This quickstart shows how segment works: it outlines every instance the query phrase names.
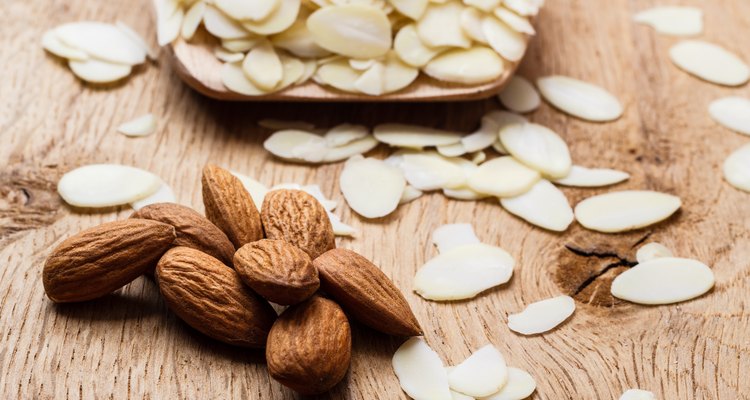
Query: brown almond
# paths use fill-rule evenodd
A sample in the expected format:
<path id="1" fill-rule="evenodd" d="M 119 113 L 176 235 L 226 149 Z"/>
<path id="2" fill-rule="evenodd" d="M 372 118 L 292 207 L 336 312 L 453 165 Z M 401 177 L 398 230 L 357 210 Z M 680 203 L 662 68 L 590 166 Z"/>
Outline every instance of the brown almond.
<path id="1" fill-rule="evenodd" d="M 311 195 L 303 191 L 282 189 L 272 191 L 267 194 L 263 202 L 261 217 L 263 225 L 267 238 L 283 240 L 303 250 L 313 259 L 331 249 L 335 248 L 335 238 L 330 220 L 324 207 Z"/>
<path id="2" fill-rule="evenodd" d="M 351 333 L 349 323 L 342 309 L 332 301 L 319 296 L 315 296 L 305 302 L 292 306 L 283 312 L 271 329 L 266 350 L 266 357 L 271 377 L 286 386 L 304 395 L 315 395 L 328 391 L 343 379 L 350 365 L 351 351 Z"/>
<path id="3" fill-rule="evenodd" d="M 263 231 L 258 210 L 251 196 L 239 179 L 226 170 L 214 165 L 208 165 L 203 169 L 202 182 L 202 192 L 206 213 L 206 217 L 225 233 L 236 249 L 238 249 L 247 243 L 263 239 Z"/>
<path id="4" fill-rule="evenodd" d="M 43 284 L 48 297 L 57 303 L 85 301 L 101 297 L 114 291 L 132 281 L 152 267 L 167 250 L 176 237 L 175 230 L 172 226 L 156 221 L 132 219 L 128 220 L 106 223 L 79 233 L 65 240 L 54 249 L 44 265 L 43 274 Z"/>
<path id="5" fill-rule="evenodd" d="M 177 235 L 173 245 L 189 247 L 201 251 L 218 259 L 231 267 L 234 253 L 234 246 L 223 232 L 206 218 L 191 208 L 173 203 L 157 203 L 145 207 L 132 214 L 131 218 L 154 220 L 174 226 Z"/>
<path id="6" fill-rule="evenodd" d="M 342 249 L 332 249 L 314 260 L 313 264 L 318 269 L 323 290 L 339 303 L 354 318 L 372 328 L 387 334 L 399 336 L 415 336 L 422 335 L 422 330 L 407 301 L 401 292 L 381 270 L 364 257 L 350 250 Z"/>
<path id="7" fill-rule="evenodd" d="M 317 270 L 313 266 L 311 259 L 305 252 L 290 244 L 281 240 L 264 239 L 259 241 L 247 244 L 238 250 L 234 256 L 234 266 L 244 283 L 261 296 L 272 302 L 283 305 L 295 304 L 305 300 L 314 294 L 318 289 L 320 284 Z"/>
<path id="8" fill-rule="evenodd" d="M 276 317 L 276 313 L 268 302 L 259 297 L 243 284 L 237 273 L 217 259 L 199 251 L 188 247 L 176 247 L 169 250 L 161 259 L 157 265 L 156 276 L 159 287 L 167 305 L 175 314 L 189 325 L 208 336 L 228 344 L 245 347 L 261 348 L 265 346 L 268 333 Z"/>

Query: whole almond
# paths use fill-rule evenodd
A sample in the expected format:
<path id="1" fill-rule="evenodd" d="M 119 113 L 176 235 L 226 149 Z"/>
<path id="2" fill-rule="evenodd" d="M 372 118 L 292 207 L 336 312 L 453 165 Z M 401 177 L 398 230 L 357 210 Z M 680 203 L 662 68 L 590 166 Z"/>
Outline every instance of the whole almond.
<path id="1" fill-rule="evenodd" d="M 209 255 L 188 247 L 176 247 L 169 250 L 157 264 L 156 275 L 160 290 L 169 308 L 189 325 L 208 336 L 228 344 L 245 347 L 261 348 L 265 346 L 268 333 L 276 317 L 276 313 L 268 302 L 259 297 L 243 284 L 236 271 Z"/>
<path id="2" fill-rule="evenodd" d="M 258 210 L 251 196 L 239 179 L 226 170 L 214 165 L 208 165 L 203 169 L 202 182 L 202 192 L 206 213 L 206 217 L 225 233 L 236 249 L 238 249 L 247 243 L 263 239 L 263 231 Z"/>
<path id="3" fill-rule="evenodd" d="M 333 249 L 316 258 L 313 263 L 320 273 L 321 287 L 353 317 L 366 325 L 383 333 L 400 336 L 415 336 L 422 335 L 422 329 L 402 293 L 381 270 L 364 257 L 350 250 L 342 249 Z"/>
<path id="4" fill-rule="evenodd" d="M 266 350 L 266 357 L 271 377 L 286 386 L 304 395 L 315 395 L 329 390 L 342 380 L 349 368 L 351 355 L 351 333 L 349 323 L 342 309 L 332 301 L 319 296 L 315 296 L 305 302 L 292 306 L 283 312 L 271 329 Z"/>
<path id="5" fill-rule="evenodd" d="M 155 264 L 171 245 L 175 238 L 175 229 L 170 225 L 155 221 L 134 219 L 107 223 L 83 231 L 65 240 L 54 249 L 44 265 L 43 274 L 43 284 L 48 297 L 57 303 L 85 301 L 101 297 L 116 290 L 140 276 Z"/>
<path id="6" fill-rule="evenodd" d="M 318 272 L 313 266 L 311 259 L 305 252 L 290 244 L 281 240 L 264 239 L 259 241 L 247 244 L 238 250 L 234 256 L 234 266 L 243 281 L 258 294 L 268 300 L 277 304 L 288 305 L 299 303 L 313 295 L 320 285 Z"/>
<path id="7" fill-rule="evenodd" d="M 261 218 L 267 238 L 283 240 L 303 250 L 313 259 L 331 249 L 335 248 L 335 238 L 330 220 L 324 207 L 311 195 L 303 191 L 282 189 L 272 191 L 267 194 L 263 202 Z"/>
<path id="8" fill-rule="evenodd" d="M 223 232 L 206 218 L 189 207 L 173 203 L 158 203 L 144 207 L 130 216 L 133 218 L 153 220 L 172 225 L 175 229 L 177 235 L 173 245 L 194 248 L 214 257 L 231 266 L 234 252 L 234 246 Z"/>

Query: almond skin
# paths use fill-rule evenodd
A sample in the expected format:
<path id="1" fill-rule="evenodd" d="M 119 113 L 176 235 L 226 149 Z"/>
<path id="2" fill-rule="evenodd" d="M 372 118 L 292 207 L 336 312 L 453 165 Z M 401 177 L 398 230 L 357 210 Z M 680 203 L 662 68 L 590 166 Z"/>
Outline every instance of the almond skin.
<path id="1" fill-rule="evenodd" d="M 276 318 L 276 314 L 270 304 L 258 296 L 243 284 L 238 274 L 232 269 L 213 257 L 194 249 L 186 247 L 176 247 L 171 249 L 161 258 L 156 269 L 156 278 L 165 301 L 170 309 L 189 325 L 208 336 L 228 344 L 245 347 L 260 348 L 265 346 L 268 333 Z"/>
<path id="2" fill-rule="evenodd" d="M 384 333 L 397 336 L 415 336 L 422 335 L 422 330 L 407 301 L 401 292 L 381 270 L 364 257 L 350 250 L 342 249 L 333 249 L 315 259 L 313 263 L 320 273 L 321 287 L 353 317 L 369 327 Z"/>
<path id="3" fill-rule="evenodd" d="M 272 302 L 283 305 L 291 305 L 304 301 L 315 293 L 320 285 L 318 274 L 309 256 L 303 251 L 292 245 L 280 240 L 266 239 L 247 244 L 238 250 L 234 256 L 234 265 L 243 282 L 264 298 Z"/>
<path id="4" fill-rule="evenodd" d="M 101 297 L 118 289 L 132 281 L 152 267 L 169 248 L 176 237 L 175 230 L 172 226 L 156 221 L 132 219 L 128 220 L 106 223 L 84 231 L 67 239 L 54 249 L 44 265 L 43 274 L 43 284 L 48 297 L 53 301 L 59 303 L 85 301 Z"/>
<path id="5" fill-rule="evenodd" d="M 236 249 L 238 249 L 247 243 L 263 239 L 263 231 L 258 210 L 249 192 L 245 189 L 240 180 L 226 170 L 214 165 L 208 165 L 203 169 L 202 182 L 202 192 L 206 213 L 206 217 L 225 233 Z"/>
<path id="6" fill-rule="evenodd" d="M 131 218 L 154 220 L 171 225 L 175 228 L 177 236 L 173 245 L 189 247 L 201 251 L 218 259 L 231 266 L 234 252 L 234 246 L 223 232 L 206 218 L 189 207 L 173 203 L 160 203 L 147 206 L 131 215 Z"/>
<path id="7" fill-rule="evenodd" d="M 343 379 L 350 365 L 351 351 L 351 335 L 349 323 L 342 309 L 332 301 L 319 296 L 315 296 L 305 302 L 292 306 L 283 312 L 272 328 L 268 338 L 268 345 L 266 349 L 266 357 L 271 377 L 286 386 L 304 395 L 315 395 L 328 391 Z"/>
<path id="8" fill-rule="evenodd" d="M 331 249 L 335 248 L 335 238 L 330 220 L 324 207 L 312 196 L 304 191 L 296 190 L 281 189 L 272 191 L 267 194 L 263 202 L 261 218 L 267 238 L 283 240 L 303 250 L 313 259 Z"/>

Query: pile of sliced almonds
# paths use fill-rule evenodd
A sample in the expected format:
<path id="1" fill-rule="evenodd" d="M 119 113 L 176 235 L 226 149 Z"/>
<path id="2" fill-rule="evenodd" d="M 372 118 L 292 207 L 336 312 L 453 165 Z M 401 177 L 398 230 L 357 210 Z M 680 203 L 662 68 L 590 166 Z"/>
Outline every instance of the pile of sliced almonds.
<path id="1" fill-rule="evenodd" d="M 317 83 L 343 91 L 374 96 L 398 91 L 410 85 L 421 72 L 437 80 L 468 85 L 486 83 L 499 78 L 508 67 L 509 62 L 518 62 L 525 53 L 528 37 L 536 33 L 529 19 L 538 13 L 544 0 L 450 0 L 446 1 L 414 0 L 277 0 L 251 1 L 227 0 L 160 0 L 157 7 L 158 41 L 162 46 L 180 37 L 190 41 L 201 24 L 222 43 L 215 51 L 216 57 L 225 63 L 222 72 L 222 80 L 229 90 L 249 96 L 268 94 L 313 80 Z"/>
<path id="2" fill-rule="evenodd" d="M 155 52 L 150 50 L 145 41 L 133 30 L 123 23 L 110 24 L 98 22 L 83 21 L 64 24 L 46 32 L 42 38 L 42 45 L 44 49 L 55 55 L 66 59 L 70 68 L 76 76 L 85 81 L 92 83 L 108 83 L 120 80 L 130 75 L 134 66 L 145 63 L 146 57 L 155 58 Z"/>

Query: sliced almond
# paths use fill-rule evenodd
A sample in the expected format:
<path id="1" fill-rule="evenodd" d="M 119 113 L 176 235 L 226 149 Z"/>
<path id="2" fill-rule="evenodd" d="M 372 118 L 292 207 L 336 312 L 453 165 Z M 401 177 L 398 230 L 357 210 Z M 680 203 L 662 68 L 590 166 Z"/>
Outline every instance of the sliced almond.
<path id="1" fill-rule="evenodd" d="M 543 97 L 555 107 L 569 114 L 586 120 L 599 122 L 615 120 L 623 114 L 623 107 L 617 99 L 604 89 L 598 86 L 572 78 L 556 75 L 538 78 L 537 85 Z"/>
<path id="2" fill-rule="evenodd" d="M 311 142 L 323 143 L 323 147 L 325 142 L 321 136 L 306 131 L 290 129 L 274 132 L 263 144 L 264 148 L 276 156 L 286 159 L 299 159 L 300 154 L 298 148 Z"/>
<path id="3" fill-rule="evenodd" d="M 709 107 L 709 113 L 711 117 L 722 125 L 732 130 L 746 135 L 750 135 L 750 99 L 734 96 L 730 96 L 713 101 Z"/>
<path id="4" fill-rule="evenodd" d="M 269 91 L 275 88 L 282 80 L 284 73 L 283 67 L 280 59 L 269 41 L 263 40 L 252 49 L 246 56 L 242 64 L 242 68 L 245 75 L 252 83 L 263 90 Z"/>
<path id="5" fill-rule="evenodd" d="M 327 131 L 324 137 L 328 146 L 335 147 L 345 145 L 354 141 L 368 136 L 369 132 L 368 128 L 364 126 L 344 123 L 336 126 Z"/>
<path id="6" fill-rule="evenodd" d="M 320 82 L 331 86 L 337 89 L 349 92 L 358 92 L 355 86 L 355 82 L 360 78 L 360 72 L 352 68 L 346 59 L 337 59 L 319 66 L 315 76 Z"/>
<path id="7" fill-rule="evenodd" d="M 446 197 L 458 200 L 464 200 L 468 201 L 479 200 L 489 197 L 489 195 L 475 191 L 467 187 L 462 187 L 453 189 L 445 188 L 441 190 Z"/>
<path id="8" fill-rule="evenodd" d="M 248 31 L 238 22 L 234 20 L 215 7 L 208 5 L 204 11 L 203 22 L 205 29 L 214 36 L 223 39 L 240 39 L 249 36 Z"/>
<path id="9" fill-rule="evenodd" d="M 189 8 L 184 17 L 182 23 L 180 32 L 182 37 L 187 40 L 191 39 L 194 35 L 201 23 L 205 14 L 206 4 L 204 1 L 197 1 Z"/>
<path id="10" fill-rule="evenodd" d="M 746 144 L 731 154 L 726 160 L 723 165 L 723 171 L 724 177 L 730 184 L 739 189 L 750 193 L 750 144 Z"/>
<path id="11" fill-rule="evenodd" d="M 406 184 L 404 177 L 399 169 L 389 165 L 380 160 L 370 158 L 352 157 L 345 165 L 340 177 L 340 188 L 349 206 L 356 212 L 366 218 L 379 218 L 387 215 L 394 211 L 398 205 Z"/>
<path id="12" fill-rule="evenodd" d="M 398 12 L 414 20 L 417 20 L 421 18 L 429 3 L 429 0 L 388 0 L 388 3 L 392 5 Z"/>
<path id="13" fill-rule="evenodd" d="M 147 114 L 122 124 L 118 126 L 117 131 L 127 136 L 134 137 L 141 137 L 149 135 L 155 132 L 157 125 L 156 117 L 152 114 Z"/>
<path id="14" fill-rule="evenodd" d="M 280 0 L 249 1 L 243 0 L 215 0 L 214 2 L 218 8 L 231 17 L 238 20 L 245 20 L 247 19 L 257 21 L 265 19 L 280 6 Z"/>
<path id="15" fill-rule="evenodd" d="M 373 66 L 362 73 L 354 83 L 355 88 L 362 93 L 373 96 L 377 96 L 383 94 L 385 91 L 385 68 L 383 64 L 384 63 L 376 62 Z"/>
<path id="16" fill-rule="evenodd" d="M 430 47 L 437 48 L 447 46 L 453 47 L 468 48 L 471 46 L 471 40 L 464 32 L 460 23 L 460 16 L 464 7 L 459 1 L 451 0 L 441 4 L 432 2 L 417 23 L 417 32 L 422 43 Z"/>
<path id="17" fill-rule="evenodd" d="M 553 329 L 569 318 L 575 310 L 575 302 L 571 297 L 563 295 L 543 300 L 530 304 L 520 313 L 516 314 L 512 314 L 508 316 L 508 327 L 513 331 L 525 335 L 533 335 L 543 333 Z"/>
<path id="18" fill-rule="evenodd" d="M 500 6 L 503 0 L 463 0 L 464 4 L 474 7 L 479 10 L 485 11 L 486 12 L 490 12 L 494 9 Z"/>
<path id="19" fill-rule="evenodd" d="M 242 24 L 244 28 L 254 33 L 261 35 L 273 35 L 284 31 L 294 23 L 300 11 L 301 0 L 280 0 L 280 5 L 266 17 L 258 21 L 250 20 L 243 20 Z"/>
<path id="20" fill-rule="evenodd" d="M 455 49 L 442 53 L 430 61 L 423 69 L 424 73 L 436 79 L 444 81 L 466 84 L 477 84 L 489 82 L 499 78 L 505 70 L 505 66 L 503 60 L 493 51 L 486 47 L 476 46 L 469 49 Z"/>
<path id="21" fill-rule="evenodd" d="M 598 168 L 589 168 L 573 165 L 569 173 L 566 177 L 554 180 L 553 182 L 560 185 L 576 187 L 599 187 L 612 185 L 627 180 L 630 176 L 628 173 L 612 169 Z"/>
<path id="22" fill-rule="evenodd" d="M 266 195 L 269 191 L 269 188 L 265 185 L 261 183 L 256 180 L 245 175 L 234 171 L 230 171 L 233 175 L 237 177 L 248 192 L 251 196 L 258 210 L 262 208 L 263 201 Z"/>
<path id="23" fill-rule="evenodd" d="M 73 60 L 84 61 L 88 59 L 89 57 L 87 53 L 74 47 L 68 45 L 64 43 L 58 38 L 55 30 L 49 30 L 42 35 L 42 47 L 46 50 L 55 55 L 66 59 Z"/>
<path id="24" fill-rule="evenodd" d="M 263 39 L 260 37 L 245 37 L 247 38 L 233 39 L 221 39 L 221 46 L 228 51 L 242 53 L 246 52 L 250 50 Z"/>
<path id="25" fill-rule="evenodd" d="M 669 35 L 680 36 L 692 36 L 702 34 L 703 26 L 703 13 L 701 9 L 693 7 L 677 6 L 660 6 L 641 11 L 634 16 L 634 21 L 640 23 L 648 25 L 654 28 L 657 32 Z"/>
<path id="26" fill-rule="evenodd" d="M 476 165 L 478 165 L 485 161 L 487 157 L 485 152 L 483 151 L 478 151 L 471 154 L 471 162 L 475 164 Z"/>
<path id="27" fill-rule="evenodd" d="M 715 280 L 713 273 L 709 267 L 698 261 L 684 258 L 660 257 L 637 265 L 617 276 L 612 283 L 611 290 L 612 295 L 621 299 L 640 304 L 654 305 L 675 303 L 692 299 L 700 296 L 710 290 L 714 285 Z"/>
<path id="28" fill-rule="evenodd" d="M 143 63 L 146 57 L 146 51 L 114 25 L 105 23 L 86 21 L 63 24 L 54 30 L 56 38 L 69 47 L 79 50 L 103 62 L 132 66 Z"/>
<path id="29" fill-rule="evenodd" d="M 553 231 L 565 231 L 574 219 L 574 214 L 564 194 L 547 180 L 540 180 L 527 192 L 521 195 L 514 197 L 500 199 L 501 205 L 509 212 L 521 218 L 534 225 Z"/>
<path id="30" fill-rule="evenodd" d="M 364 137 L 340 146 L 328 149 L 323 157 L 322 162 L 335 162 L 345 160 L 353 156 L 363 154 L 368 152 L 374 148 L 379 144 L 370 134 Z"/>
<path id="31" fill-rule="evenodd" d="M 90 59 L 83 61 L 69 60 L 68 65 L 77 77 L 85 81 L 92 83 L 106 83 L 115 82 L 126 77 L 131 73 L 132 69 L 131 65 L 115 64 L 94 59 Z"/>
<path id="32" fill-rule="evenodd" d="M 499 392 L 495 393 L 490 396 L 482 398 L 482 400 L 522 400 L 528 398 L 536 389 L 536 382 L 530 374 L 523 370 L 512 367 L 508 367 L 508 377 L 507 382 Z"/>
<path id="33" fill-rule="evenodd" d="M 181 32 L 185 13 L 181 6 L 174 10 L 168 10 L 169 7 L 157 7 L 157 41 L 159 46 L 165 46 L 178 38 Z"/>
<path id="34" fill-rule="evenodd" d="M 317 58 L 329 56 L 331 52 L 319 46 L 315 41 L 307 27 L 306 20 L 299 18 L 289 28 L 269 38 L 275 46 L 286 50 L 299 57 L 312 58 Z"/>
<path id="35" fill-rule="evenodd" d="M 351 226 L 344 223 L 341 220 L 337 215 L 328 212 L 328 216 L 331 223 L 333 229 L 334 235 L 339 236 L 348 236 L 352 237 L 357 235 L 357 230 Z"/>
<path id="36" fill-rule="evenodd" d="M 403 62 L 394 51 L 389 51 L 386 55 L 384 65 L 384 93 L 390 93 L 398 91 L 408 86 L 416 79 L 419 74 L 419 70 L 416 68 Z"/>
<path id="37" fill-rule="evenodd" d="M 152 194 L 147 197 L 130 203 L 132 208 L 137 211 L 147 206 L 152 204 L 163 203 L 176 203 L 176 196 L 172 188 L 164 182 L 162 182 L 158 189 Z"/>
<path id="38" fill-rule="evenodd" d="M 482 28 L 482 19 L 485 15 L 479 9 L 472 7 L 467 7 L 461 12 L 460 19 L 460 24 L 466 35 L 467 35 L 473 40 L 480 43 L 485 44 L 488 42 Z"/>
<path id="39" fill-rule="evenodd" d="M 382 124 L 375 127 L 373 133 L 375 138 L 380 142 L 396 147 L 402 147 L 416 149 L 420 149 L 424 147 L 448 145 L 460 142 L 461 138 L 460 134 L 454 132 L 446 131 L 425 127 L 412 125 L 398 124 Z"/>
<path id="40" fill-rule="evenodd" d="M 661 244 L 656 242 L 652 242 L 642 246 L 637 250 L 636 255 L 636 259 L 639 263 L 643 263 L 657 258 L 666 257 L 673 257 L 672 252 L 668 248 Z"/>
<path id="41" fill-rule="evenodd" d="M 405 204 L 415 200 L 423 195 L 422 191 L 412 186 L 407 184 L 403 192 L 400 200 L 399 205 Z"/>
<path id="42" fill-rule="evenodd" d="M 457 247 L 470 244 L 477 244 L 481 242 L 475 235 L 472 225 L 467 223 L 457 223 L 455 224 L 448 224 L 440 226 L 433 231 L 432 240 L 433 244 L 437 246 L 439 252 L 442 253 L 447 252 Z"/>
<path id="43" fill-rule="evenodd" d="M 544 0 L 539 1 L 521 0 L 503 0 L 503 5 L 509 9 L 522 16 L 532 16 L 537 15 L 541 6 L 544 2 Z"/>
<path id="44" fill-rule="evenodd" d="M 421 40 L 417 33 L 416 24 L 408 24 L 399 30 L 394 40 L 394 49 L 402 61 L 415 67 L 421 67 L 425 65 L 432 59 L 440 53 L 445 48 L 434 48 L 426 46 Z"/>
<path id="45" fill-rule="evenodd" d="M 227 51 L 222 47 L 216 47 L 214 50 L 214 56 L 221 61 L 227 63 L 235 63 L 242 62 L 245 58 L 245 54 L 238 52 L 236 53 Z"/>
<path id="46" fill-rule="evenodd" d="M 269 93 L 254 84 L 247 78 L 242 67 L 242 63 L 236 62 L 238 63 L 226 63 L 222 66 L 221 73 L 222 84 L 228 89 L 234 92 L 249 96 L 259 96 L 267 94 Z"/>
<path id="47" fill-rule="evenodd" d="M 509 156 L 506 156 L 493 159 L 480 165 L 476 171 L 468 177 L 468 186 L 475 191 L 492 195 L 498 197 L 513 197 L 518 196 L 530 190 L 532 186 L 542 178 L 537 171 L 527 167 Z"/>
<path id="48" fill-rule="evenodd" d="M 505 59 L 513 62 L 521 60 L 526 50 L 527 45 L 526 38 L 520 33 L 513 29 L 504 22 L 493 16 L 487 16 L 483 17 L 481 27 L 488 44 L 501 56 Z"/>
<path id="49" fill-rule="evenodd" d="M 535 30 L 528 18 L 517 14 L 504 7 L 499 7 L 493 10 L 494 15 L 500 20 L 516 31 L 522 33 L 530 35 L 535 35 Z"/>
<path id="50" fill-rule="evenodd" d="M 656 400 L 656 396 L 652 392 L 644 390 L 638 389 L 627 389 L 618 400 Z"/>
<path id="51" fill-rule="evenodd" d="M 161 185 L 162 181 L 152 173 L 133 167 L 114 164 L 94 164 L 80 167 L 68 172 L 62 176 L 58 183 L 57 190 L 65 202 L 75 207 L 105 207 L 116 206 L 138 201 L 155 193 Z"/>
<path id="52" fill-rule="evenodd" d="M 506 384 L 508 377 L 508 369 L 504 357 L 493 345 L 489 344 L 477 350 L 469 357 L 450 371 L 448 375 L 449 384 L 451 389 L 464 394 L 474 397 L 484 397 L 497 392 Z"/>
<path id="53" fill-rule="evenodd" d="M 438 146 L 437 149 L 438 153 L 446 157 L 458 157 L 463 155 L 467 152 L 462 142 L 458 142 L 450 145 Z"/>
<path id="54" fill-rule="evenodd" d="M 439 356 L 430 348 L 422 337 L 412 337 L 399 347 L 394 354 L 392 360 L 392 365 L 401 387 L 408 396 L 414 399 L 447 400 L 452 400 L 449 388 L 448 375 Z"/>
<path id="55" fill-rule="evenodd" d="M 414 281 L 414 291 L 425 299 L 442 301 L 466 299 L 471 298 L 488 289 L 508 282 L 512 275 L 515 262 L 513 258 L 501 248 L 480 243 L 460 246 L 443 253 L 430 260 L 417 271 Z"/>
<path id="56" fill-rule="evenodd" d="M 156 60 L 158 57 L 158 51 L 147 44 L 145 40 L 141 35 L 128 25 L 121 21 L 116 21 L 115 26 L 122 32 L 127 36 L 138 46 L 144 51 L 151 60 Z"/>
<path id="57" fill-rule="evenodd" d="M 476 131 L 466 136 L 462 137 L 461 141 L 464 151 L 469 153 L 478 152 L 491 146 L 498 138 L 499 128 L 495 121 L 489 117 L 486 116 L 482 118 L 480 128 Z"/>
<path id="58" fill-rule="evenodd" d="M 466 175 L 462 167 L 448 158 L 442 156 L 435 152 L 407 152 L 402 155 L 402 160 L 400 168 L 409 184 L 420 190 L 426 191 L 447 188 L 458 188 L 463 186 L 466 182 Z"/>
<path id="59" fill-rule="evenodd" d="M 353 58 L 362 59 L 376 58 L 386 54 L 391 46 L 391 27 L 390 22 L 382 10 L 371 6 L 359 4 L 347 4 L 320 8 L 309 16 L 307 20 L 307 26 L 313 38 L 318 45 L 335 53 Z"/>
<path id="60" fill-rule="evenodd" d="M 651 191 L 621 191 L 608 193 L 588 198 L 578 203 L 575 209 L 575 216 L 579 223 L 589 229 L 607 233 L 628 231 L 651 225 L 666 219 L 676 212 L 681 207 L 681 201 L 679 197 L 667 194 Z"/>
<path id="61" fill-rule="evenodd" d="M 541 102 L 540 96 L 534 87 L 529 81 L 522 77 L 515 75 L 510 80 L 507 85 L 498 96 L 503 105 L 512 111 L 520 113 L 530 112 L 538 108 Z"/>
<path id="62" fill-rule="evenodd" d="M 703 41 L 695 40 L 684 40 L 673 46 L 669 52 L 671 60 L 681 69 L 706 81 L 727 86 L 741 86 L 750 80 L 750 67 L 736 55 L 717 45 Z"/>
<path id="63" fill-rule="evenodd" d="M 526 123 L 522 124 L 511 124 L 501 129 L 499 136 L 505 149 L 519 161 L 547 176 L 554 178 L 562 178 L 569 174 L 572 164 L 568 147 L 561 137 L 547 127 L 533 123 Z"/>

